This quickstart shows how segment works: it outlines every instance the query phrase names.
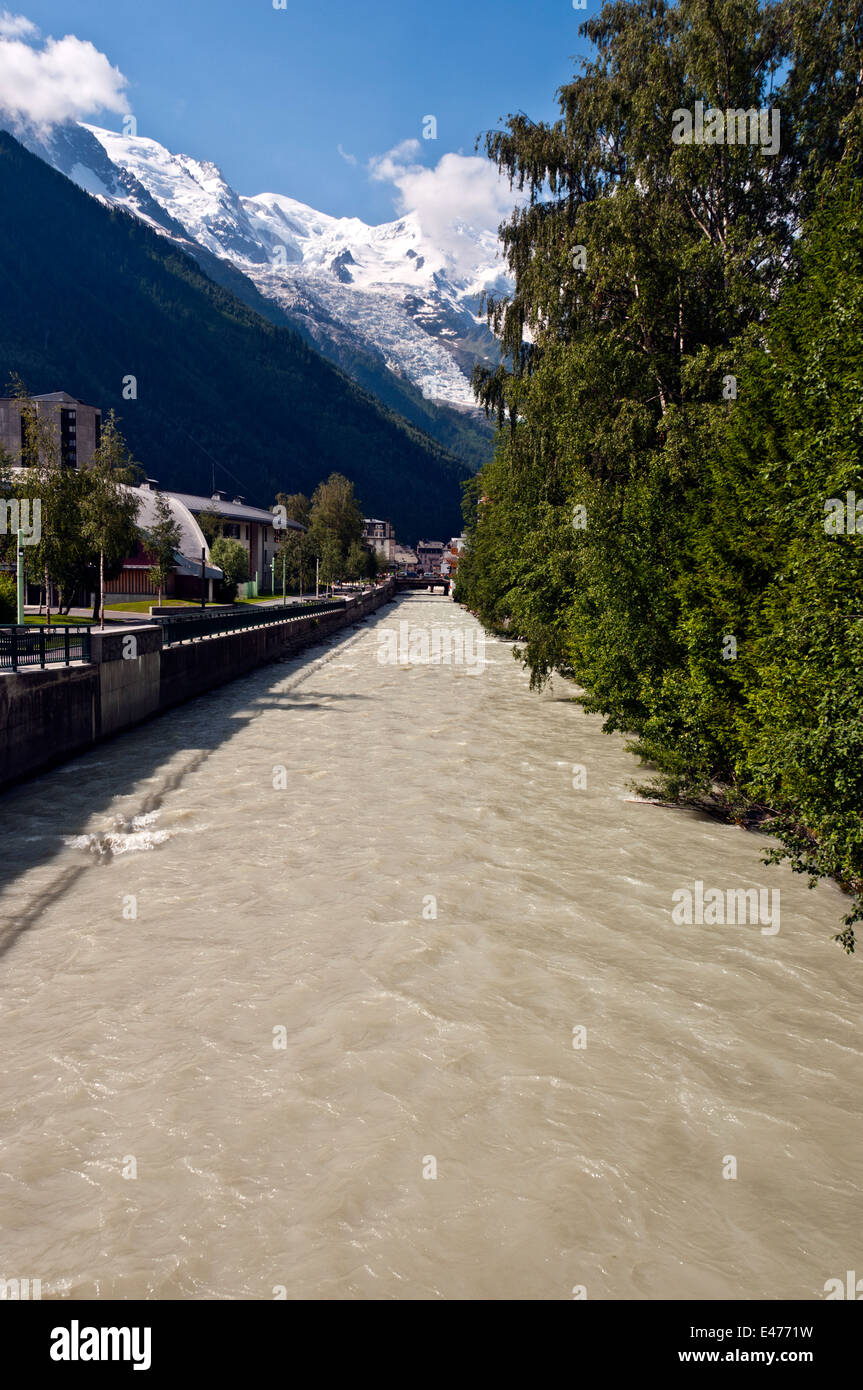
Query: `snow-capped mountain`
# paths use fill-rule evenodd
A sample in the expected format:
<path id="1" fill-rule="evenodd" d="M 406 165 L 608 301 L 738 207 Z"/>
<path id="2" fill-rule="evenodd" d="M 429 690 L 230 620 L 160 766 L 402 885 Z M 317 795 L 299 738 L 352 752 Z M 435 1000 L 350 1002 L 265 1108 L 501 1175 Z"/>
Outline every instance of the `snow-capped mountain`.
<path id="1" fill-rule="evenodd" d="M 453 244 L 447 252 L 430 243 L 414 214 L 375 228 L 355 218 L 334 218 L 281 194 L 238 195 L 214 164 L 175 154 L 151 139 L 119 134 L 90 125 L 68 123 L 42 139 L 22 137 L 29 148 L 96 197 L 128 209 L 157 230 L 232 264 L 333 357 L 351 350 L 371 354 L 390 371 L 416 385 L 427 400 L 474 412 L 476 403 L 468 381 L 476 360 L 497 361 L 497 347 L 477 309 L 483 291 L 506 292 L 507 283 L 494 234 L 465 225 L 451 229 Z"/>

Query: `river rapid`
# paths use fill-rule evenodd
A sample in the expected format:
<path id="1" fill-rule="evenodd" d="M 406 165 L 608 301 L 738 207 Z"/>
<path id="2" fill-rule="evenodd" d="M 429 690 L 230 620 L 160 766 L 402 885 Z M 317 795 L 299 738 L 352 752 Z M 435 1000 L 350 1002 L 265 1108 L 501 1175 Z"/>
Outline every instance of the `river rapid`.
<path id="1" fill-rule="evenodd" d="M 697 814 L 638 802 L 630 783 L 644 774 L 623 743 L 579 710 L 565 681 L 537 696 L 508 644 L 486 639 L 474 619 L 446 598 L 406 595 L 357 628 L 188 704 L 2 796 L 4 881 L 0 898 L 0 1278 L 41 1278 L 43 1298 L 533 1299 L 824 1298 L 824 1283 L 863 1266 L 856 1216 L 863 1169 L 859 964 L 831 942 L 846 904 L 838 890 L 761 863 L 765 840 Z M 779 889 L 781 927 L 674 921 L 675 895 L 699 882 L 708 890 Z"/>

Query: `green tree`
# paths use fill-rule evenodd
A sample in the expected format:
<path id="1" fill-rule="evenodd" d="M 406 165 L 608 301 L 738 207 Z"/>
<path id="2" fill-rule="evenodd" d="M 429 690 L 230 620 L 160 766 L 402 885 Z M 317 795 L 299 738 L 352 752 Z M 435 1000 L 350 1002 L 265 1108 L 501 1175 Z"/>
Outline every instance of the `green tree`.
<path id="1" fill-rule="evenodd" d="M 197 516 L 196 520 L 209 548 L 213 543 L 222 533 L 222 520 L 213 507 L 208 505 Z"/>
<path id="2" fill-rule="evenodd" d="M 295 521 L 307 529 L 310 523 L 311 513 L 311 503 L 308 497 L 302 493 L 287 494 L 283 492 L 278 492 L 276 498 L 277 503 L 285 508 L 288 519 Z"/>
<path id="3" fill-rule="evenodd" d="M 342 569 L 347 552 L 352 542 L 361 540 L 364 526 L 363 514 L 355 498 L 353 483 L 342 475 L 333 473 L 315 489 L 311 504 L 309 523 L 309 542 L 312 553 L 324 559 L 324 543 L 327 538 L 333 539 L 338 547 L 340 558 L 337 568 Z"/>
<path id="4" fill-rule="evenodd" d="M 309 498 L 303 493 L 287 494 L 279 491 L 276 497 L 276 503 L 283 511 L 284 519 L 295 522 L 302 528 L 301 532 L 290 526 L 282 528 L 282 517 L 277 525 L 276 577 L 277 585 L 283 562 L 286 582 L 292 586 L 296 583 L 302 595 L 304 579 L 304 561 L 307 554 L 314 553 L 306 541 L 306 532 L 310 523 L 311 505 Z"/>
<path id="5" fill-rule="evenodd" d="M 343 551 L 336 536 L 331 533 L 324 533 L 321 543 L 320 558 L 320 579 L 328 590 L 342 578 L 344 563 Z"/>
<path id="6" fill-rule="evenodd" d="M 377 552 L 373 549 L 369 549 L 363 546 L 365 554 L 364 569 L 361 570 L 360 576 L 368 579 L 374 581 L 381 572 L 382 566 L 381 560 Z"/>
<path id="7" fill-rule="evenodd" d="M 863 919 L 863 617 L 863 505 L 863 409 L 863 186 L 846 172 L 833 188 L 825 187 L 823 201 L 799 242 L 799 274 L 787 286 L 765 326 L 747 333 L 738 350 L 739 410 L 721 414 L 705 457 L 711 474 L 696 517 L 701 561 L 681 587 L 681 641 L 686 647 L 689 702 L 706 736 L 722 743 L 732 767 L 731 785 L 746 804 L 771 808 L 771 827 L 793 867 L 815 879 L 831 874 L 855 896 L 838 939 L 848 952 L 854 949 L 854 924 Z M 735 633 L 739 655 L 733 664 L 716 660 L 717 643 L 702 640 L 721 629 Z"/>
<path id="8" fill-rule="evenodd" d="M 22 421 L 22 444 L 19 465 L 14 474 L 13 487 L 20 504 L 26 502 L 33 512 L 37 503 L 41 513 L 40 538 L 38 543 L 25 548 L 27 574 L 40 580 L 44 588 L 47 626 L 51 623 L 51 584 L 59 590 L 59 607 L 69 607 L 75 588 L 83 582 L 88 571 L 88 548 L 83 531 L 83 504 L 86 493 L 86 482 L 77 470 L 62 466 L 59 456 L 59 431 L 54 420 L 40 410 L 19 378 L 13 377 L 11 393 L 18 402 Z"/>
<path id="9" fill-rule="evenodd" d="M 157 604 L 161 606 L 163 593 L 175 568 L 176 554 L 181 542 L 181 528 L 175 517 L 167 498 L 161 492 L 156 495 L 155 506 L 155 519 L 146 532 L 146 543 L 152 559 L 149 575 L 158 592 Z"/>
<path id="10" fill-rule="evenodd" d="M 217 540 L 211 548 L 211 562 L 223 571 L 224 578 L 219 585 L 220 596 L 224 602 L 232 602 L 235 598 L 238 585 L 249 579 L 249 563 L 248 552 L 238 540 L 223 537 Z"/>
<path id="11" fill-rule="evenodd" d="M 360 541 L 355 540 L 350 543 L 345 560 L 345 577 L 351 580 L 357 580 L 369 577 L 370 565 L 372 554 Z"/>
<path id="12" fill-rule="evenodd" d="M 17 620 L 17 587 L 15 578 L 7 572 L 0 572 L 0 622 L 14 624 Z"/>
<path id="13" fill-rule="evenodd" d="M 134 551 L 138 537 L 136 522 L 140 502 L 130 490 L 138 474 L 138 469 L 119 430 L 114 412 L 111 411 L 103 427 L 100 444 L 90 464 L 81 476 L 84 492 L 82 503 L 82 538 L 98 554 L 97 599 L 94 615 L 104 627 L 104 611 L 105 579 L 121 571 L 124 559 Z"/>
<path id="14" fill-rule="evenodd" d="M 12 459 L 6 450 L 0 444 L 0 508 L 6 507 L 6 511 L 0 512 L 3 527 L 0 531 L 0 562 L 17 568 L 17 539 L 13 533 L 12 522 L 13 513 L 11 507 L 16 499 Z"/>
<path id="15" fill-rule="evenodd" d="M 295 584 L 299 586 L 300 593 L 302 593 L 304 573 L 305 532 L 289 527 L 281 535 L 275 554 L 275 576 L 277 589 L 281 583 L 283 562 L 286 586 L 293 588 Z"/>

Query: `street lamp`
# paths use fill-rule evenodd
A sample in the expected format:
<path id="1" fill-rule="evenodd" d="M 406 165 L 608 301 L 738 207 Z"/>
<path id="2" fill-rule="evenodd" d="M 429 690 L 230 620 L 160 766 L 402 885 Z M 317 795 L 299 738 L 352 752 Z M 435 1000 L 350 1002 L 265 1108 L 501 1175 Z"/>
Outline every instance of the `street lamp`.
<path id="1" fill-rule="evenodd" d="M 24 556 L 22 532 L 19 527 L 17 534 L 17 626 L 24 626 Z"/>

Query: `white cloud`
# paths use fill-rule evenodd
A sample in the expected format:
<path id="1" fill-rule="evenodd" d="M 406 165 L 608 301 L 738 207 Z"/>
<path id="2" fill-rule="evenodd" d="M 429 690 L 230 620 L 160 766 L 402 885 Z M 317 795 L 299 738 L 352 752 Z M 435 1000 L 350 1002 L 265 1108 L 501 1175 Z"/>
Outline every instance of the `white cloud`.
<path id="1" fill-rule="evenodd" d="M 35 36 L 38 32 L 37 26 L 23 15 L 15 16 L 5 9 L 0 14 L 0 38 L 10 38 L 26 35 Z"/>
<path id="2" fill-rule="evenodd" d="M 130 109 L 126 94 L 127 80 L 91 42 L 69 35 L 58 40 L 50 37 L 42 41 L 35 26 L 23 16 L 14 16 L 5 10 L 0 17 L 0 107 L 18 123 L 44 132 L 58 122 L 77 119 L 105 111 L 126 114 Z"/>
<path id="3" fill-rule="evenodd" d="M 463 228 L 468 227 L 476 233 L 496 233 L 500 223 L 507 218 L 520 199 L 490 161 L 480 157 L 446 152 L 432 168 L 419 164 L 417 157 L 422 149 L 420 140 L 409 139 L 370 161 L 369 170 L 372 180 L 394 184 L 396 209 L 399 215 L 415 214 L 425 236 L 444 253 L 457 271 L 469 275 L 474 268 L 476 245 L 472 238 L 465 237 Z"/>
<path id="4" fill-rule="evenodd" d="M 353 166 L 357 165 L 358 162 L 357 157 L 350 153 L 345 151 L 340 142 L 337 146 L 337 150 L 342 159 L 349 164 Z"/>

